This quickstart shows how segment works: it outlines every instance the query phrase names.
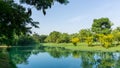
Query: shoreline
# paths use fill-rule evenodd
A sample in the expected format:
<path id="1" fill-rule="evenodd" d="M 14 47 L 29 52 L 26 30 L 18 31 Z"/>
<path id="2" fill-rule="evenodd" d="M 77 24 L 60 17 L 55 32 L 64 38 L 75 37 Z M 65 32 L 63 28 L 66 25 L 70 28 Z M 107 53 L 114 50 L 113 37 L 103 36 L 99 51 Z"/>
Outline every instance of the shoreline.
<path id="1" fill-rule="evenodd" d="M 52 47 L 60 47 L 68 50 L 77 51 L 86 51 L 95 52 L 93 51 L 98 52 L 120 52 L 120 45 L 112 47 L 106 48 L 105 48 L 101 46 L 96 44 L 97 45 L 91 46 L 87 46 L 87 44 L 85 43 L 79 43 L 77 44 L 79 45 L 75 46 L 71 43 L 42 43 L 35 45 L 35 46 L 39 46 Z M 5 45 L 1 45 L 0 48 L 4 48 L 17 47 L 34 47 L 34 46 L 30 46 L 32 45 L 28 46 L 9 46 L 9 47 Z"/>
<path id="2" fill-rule="evenodd" d="M 120 52 L 120 45 L 118 46 L 113 47 L 105 48 L 101 46 L 86 46 L 88 45 L 84 43 L 80 43 L 76 46 L 75 46 L 71 43 L 58 43 L 60 44 L 54 43 L 43 43 L 42 47 L 43 46 L 54 47 L 61 47 L 69 50 L 78 51 L 87 51 L 94 52 L 92 51 L 101 52 Z"/>

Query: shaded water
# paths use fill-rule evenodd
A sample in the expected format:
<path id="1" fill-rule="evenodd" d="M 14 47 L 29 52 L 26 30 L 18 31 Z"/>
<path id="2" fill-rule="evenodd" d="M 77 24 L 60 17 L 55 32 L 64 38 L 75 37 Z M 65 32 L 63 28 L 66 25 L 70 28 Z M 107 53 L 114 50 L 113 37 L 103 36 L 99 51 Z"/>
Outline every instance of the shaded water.
<path id="1" fill-rule="evenodd" d="M 89 52 L 75 51 L 67 50 L 63 48 L 53 47 L 47 47 L 37 46 L 35 47 L 14 47 L 10 49 L 0 49 L 1 50 L 0 53 L 0 68 L 16 68 L 14 67 L 21 68 L 120 68 L 120 53 L 118 52 Z M 4 61 L 2 60 L 5 59 Z"/>

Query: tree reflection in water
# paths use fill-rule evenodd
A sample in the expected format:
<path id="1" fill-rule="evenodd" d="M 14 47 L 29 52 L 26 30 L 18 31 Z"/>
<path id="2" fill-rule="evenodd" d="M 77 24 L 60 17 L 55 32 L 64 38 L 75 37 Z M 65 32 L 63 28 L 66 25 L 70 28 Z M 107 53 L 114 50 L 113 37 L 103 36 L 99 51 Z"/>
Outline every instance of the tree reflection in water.
<path id="1" fill-rule="evenodd" d="M 13 47 L 9 49 L 9 51 L 7 51 L 7 49 L 4 48 L 0 49 L 0 67 L 5 68 L 16 68 L 16 65 L 19 64 L 29 64 L 29 62 L 27 61 L 29 57 L 33 54 L 36 55 L 42 52 L 42 53 L 46 52 L 45 53 L 47 52 L 51 57 L 60 59 L 64 57 L 65 58 L 70 57 L 68 56 L 73 56 L 71 57 L 81 59 L 80 67 L 85 68 L 89 68 L 87 67 L 92 68 L 119 68 L 120 66 L 120 53 L 110 52 L 93 52 L 79 51 L 65 50 L 67 49 L 56 47 L 51 47 L 35 46 L 36 47 L 32 46 L 30 47 Z"/>
<path id="2" fill-rule="evenodd" d="M 4 48 L 0 48 L 0 68 L 17 68 L 15 64 L 14 64 L 10 58 L 9 54 L 6 50 L 8 49 Z"/>

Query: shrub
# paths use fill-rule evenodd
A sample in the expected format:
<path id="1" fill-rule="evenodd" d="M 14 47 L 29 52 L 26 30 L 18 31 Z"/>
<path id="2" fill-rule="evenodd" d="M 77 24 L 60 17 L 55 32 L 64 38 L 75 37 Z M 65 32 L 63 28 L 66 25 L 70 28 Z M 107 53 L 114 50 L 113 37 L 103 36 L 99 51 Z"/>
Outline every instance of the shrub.
<path id="1" fill-rule="evenodd" d="M 93 41 L 93 37 L 87 37 L 86 40 L 86 44 L 87 42 L 88 46 L 92 46 Z"/>
<path id="2" fill-rule="evenodd" d="M 21 36 L 18 40 L 17 45 L 26 46 L 26 45 L 30 45 L 38 43 L 37 40 L 34 39 L 30 36 Z"/>
<path id="3" fill-rule="evenodd" d="M 98 38 L 98 40 L 101 44 L 103 47 L 104 43 L 104 41 L 103 37 L 104 39 L 104 34 L 97 34 Z"/>
<path id="4" fill-rule="evenodd" d="M 104 47 L 107 48 L 112 45 L 112 43 L 114 39 L 112 34 L 110 34 L 103 37 L 104 42 L 102 43 L 104 43 Z"/>
<path id="5" fill-rule="evenodd" d="M 72 38 L 71 41 L 76 47 L 77 43 L 81 40 L 78 38 Z"/>

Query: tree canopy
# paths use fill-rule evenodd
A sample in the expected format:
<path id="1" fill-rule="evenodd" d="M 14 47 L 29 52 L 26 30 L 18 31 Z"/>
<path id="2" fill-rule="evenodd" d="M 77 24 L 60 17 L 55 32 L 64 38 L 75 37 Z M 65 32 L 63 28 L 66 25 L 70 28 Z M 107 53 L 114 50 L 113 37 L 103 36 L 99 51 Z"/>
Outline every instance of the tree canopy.
<path id="1" fill-rule="evenodd" d="M 61 33 L 56 31 L 52 31 L 54 32 L 51 32 L 47 38 L 44 40 L 47 42 L 58 43 L 60 39 Z"/>
<path id="2" fill-rule="evenodd" d="M 94 33 L 101 34 L 109 34 L 111 32 L 111 28 L 112 24 L 110 20 L 107 18 L 102 18 L 98 19 L 94 19 L 92 26 L 92 30 Z"/>
<path id="3" fill-rule="evenodd" d="M 46 9 L 53 7 L 51 6 L 54 5 L 54 2 L 59 2 L 61 4 L 66 4 L 70 2 L 67 0 L 20 0 L 21 3 L 26 3 L 26 4 L 34 6 L 37 10 L 42 10 L 42 11 L 45 16 L 46 12 Z"/>
<path id="4" fill-rule="evenodd" d="M 33 21 L 32 17 L 31 19 L 31 15 L 32 13 L 31 8 L 26 8 L 23 6 L 19 4 L 17 4 L 13 1 L 15 0 L 0 0 L 0 44 L 4 44 L 2 43 L 8 44 L 12 44 L 13 41 L 16 36 L 25 35 L 31 33 L 31 28 L 33 27 L 38 28 L 38 26 L 39 22 Z M 60 2 L 58 3 L 64 4 L 68 2 L 67 0 L 20 0 L 21 3 L 25 3 L 33 6 L 38 10 L 43 10 L 43 14 L 46 14 L 45 10 L 49 8 L 47 7 L 51 7 L 55 1 Z"/>

